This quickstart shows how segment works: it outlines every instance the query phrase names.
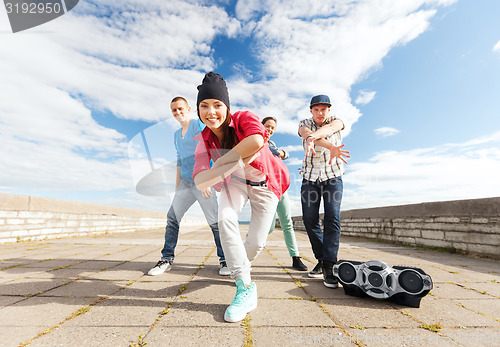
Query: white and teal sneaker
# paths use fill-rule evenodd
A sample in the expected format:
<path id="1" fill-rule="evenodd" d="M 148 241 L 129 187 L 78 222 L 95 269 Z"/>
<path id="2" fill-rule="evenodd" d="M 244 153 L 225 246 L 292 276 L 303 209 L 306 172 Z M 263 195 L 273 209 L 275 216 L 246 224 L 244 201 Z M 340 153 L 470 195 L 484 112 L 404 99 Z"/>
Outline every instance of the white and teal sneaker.
<path id="1" fill-rule="evenodd" d="M 257 307 L 257 288 L 255 282 L 251 282 L 251 286 L 246 287 L 242 279 L 236 280 L 236 285 L 237 289 L 236 294 L 230 306 L 225 310 L 224 320 L 228 322 L 236 322 L 240 321 L 245 318 L 247 313 L 253 310 Z"/>

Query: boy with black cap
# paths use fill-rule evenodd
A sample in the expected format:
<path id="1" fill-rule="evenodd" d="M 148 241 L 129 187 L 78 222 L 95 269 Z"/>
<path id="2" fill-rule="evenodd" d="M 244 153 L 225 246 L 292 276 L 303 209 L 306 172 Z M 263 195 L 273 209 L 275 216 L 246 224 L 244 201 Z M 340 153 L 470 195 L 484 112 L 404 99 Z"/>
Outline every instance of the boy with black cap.
<path id="1" fill-rule="evenodd" d="M 340 207 L 343 190 L 342 176 L 345 171 L 343 163 L 347 163 L 343 157 L 349 157 L 348 151 L 342 150 L 340 131 L 344 129 L 343 121 L 335 116 L 330 116 L 331 101 L 327 95 L 316 95 L 310 101 L 310 111 L 313 117 L 300 121 L 298 134 L 301 136 L 305 153 L 302 167 L 299 171 L 303 178 L 301 189 L 302 216 L 305 227 L 310 240 L 314 255 L 318 259 L 318 263 L 313 270 L 308 273 L 310 277 L 323 277 L 325 286 L 331 288 L 338 288 L 338 281 L 333 275 L 333 265 L 337 262 L 340 234 Z M 319 206 L 323 197 L 324 208 L 323 233 L 319 223 Z"/>

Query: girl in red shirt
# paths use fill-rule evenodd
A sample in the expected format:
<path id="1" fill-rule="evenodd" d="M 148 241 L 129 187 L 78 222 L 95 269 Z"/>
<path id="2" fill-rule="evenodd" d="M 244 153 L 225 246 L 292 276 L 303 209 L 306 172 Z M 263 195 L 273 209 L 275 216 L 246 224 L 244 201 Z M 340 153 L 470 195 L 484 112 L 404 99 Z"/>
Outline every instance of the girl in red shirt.
<path id="1" fill-rule="evenodd" d="M 242 320 L 248 312 L 257 307 L 257 288 L 250 275 L 251 263 L 264 247 L 279 199 L 288 188 L 290 181 L 289 173 L 283 162 L 272 154 L 266 142 L 266 131 L 257 116 L 247 111 L 240 111 L 231 115 L 229 97 L 225 81 L 219 74 L 212 72 L 206 74 L 198 90 L 197 107 L 199 119 L 207 126 L 198 137 L 199 142 L 195 155 L 196 162 L 192 173 L 197 188 L 201 190 L 211 186 L 221 193 L 219 200 L 219 232 L 227 264 L 231 272 L 231 277 L 235 279 L 237 288 L 236 294 L 231 304 L 226 310 L 224 317 L 225 321 L 234 322 Z M 238 223 L 238 216 L 247 201 L 250 201 L 251 219 L 245 241 L 241 238 Z M 210 168 L 210 159 L 215 163 Z"/>

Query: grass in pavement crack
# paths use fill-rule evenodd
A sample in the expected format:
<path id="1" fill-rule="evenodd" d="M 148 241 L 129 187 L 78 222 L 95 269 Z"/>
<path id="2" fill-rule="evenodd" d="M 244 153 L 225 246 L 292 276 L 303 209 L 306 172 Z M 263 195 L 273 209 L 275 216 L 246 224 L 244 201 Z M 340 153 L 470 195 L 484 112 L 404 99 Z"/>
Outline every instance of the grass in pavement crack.
<path id="1" fill-rule="evenodd" d="M 137 342 L 131 343 L 130 342 L 129 347 L 142 347 L 146 345 L 148 344 L 146 343 L 148 342 L 144 341 L 144 336 L 142 335 L 141 334 L 138 338 Z"/>
<path id="2" fill-rule="evenodd" d="M 254 341 L 252 335 L 251 319 L 248 314 L 247 314 L 246 318 L 242 321 L 241 326 L 243 326 L 245 329 L 245 337 L 243 346 L 246 347 L 254 346 Z"/>

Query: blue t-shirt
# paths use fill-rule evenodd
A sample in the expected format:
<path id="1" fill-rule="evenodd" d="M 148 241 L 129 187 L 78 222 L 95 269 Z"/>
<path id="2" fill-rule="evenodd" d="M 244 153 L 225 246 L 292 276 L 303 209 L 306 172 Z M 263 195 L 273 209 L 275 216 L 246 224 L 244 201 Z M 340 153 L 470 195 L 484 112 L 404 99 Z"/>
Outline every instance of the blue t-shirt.
<path id="1" fill-rule="evenodd" d="M 191 119 L 191 121 L 183 139 L 182 136 L 182 128 L 177 130 L 174 135 L 174 142 L 177 153 L 177 167 L 180 167 L 181 174 L 181 178 L 191 183 L 195 183 L 192 178 L 195 161 L 195 151 L 199 141 L 193 139 L 206 127 L 199 119 Z"/>

